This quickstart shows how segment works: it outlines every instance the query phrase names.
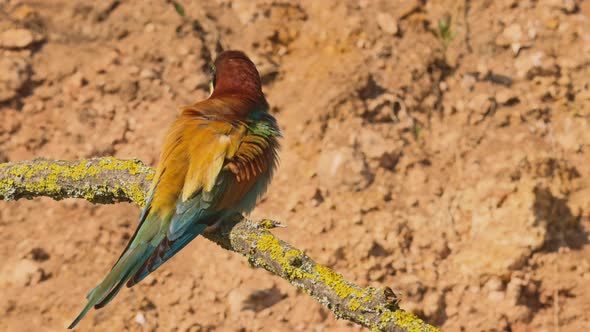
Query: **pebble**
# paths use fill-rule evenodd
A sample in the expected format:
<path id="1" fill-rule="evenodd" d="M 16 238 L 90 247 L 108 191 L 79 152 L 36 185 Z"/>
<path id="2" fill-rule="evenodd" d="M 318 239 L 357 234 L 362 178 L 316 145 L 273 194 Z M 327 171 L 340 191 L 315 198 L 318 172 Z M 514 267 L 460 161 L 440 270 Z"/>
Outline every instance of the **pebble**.
<path id="1" fill-rule="evenodd" d="M 495 96 L 495 100 L 501 105 L 507 104 L 507 103 L 518 100 L 518 97 L 514 91 L 510 89 L 504 89 L 499 91 L 498 91 Z"/>
<path id="2" fill-rule="evenodd" d="M 579 9 L 575 0 L 563 0 L 562 3 L 562 10 L 564 10 L 567 14 L 571 14 L 576 12 Z"/>
<path id="3" fill-rule="evenodd" d="M 9 29 L 0 34 L 0 46 L 6 48 L 17 48 L 15 49 L 25 48 L 31 45 L 35 40 L 33 34 L 30 30 L 24 29 Z"/>
<path id="4" fill-rule="evenodd" d="M 496 39 L 496 44 L 499 46 L 508 47 L 512 50 L 515 55 L 517 55 L 521 49 L 530 46 L 530 44 L 524 34 L 522 27 L 516 23 L 508 25 Z"/>
<path id="5" fill-rule="evenodd" d="M 147 324 L 147 320 L 144 314 L 140 313 L 137 313 L 134 319 L 135 322 L 140 325 L 143 326 Z"/>
<path id="6" fill-rule="evenodd" d="M 469 75 L 464 75 L 461 80 L 461 85 L 465 90 L 472 91 L 477 81 L 475 77 L 476 76 L 471 75 L 467 74 Z"/>
<path id="7" fill-rule="evenodd" d="M 149 79 L 155 79 L 157 76 L 155 71 L 154 70 L 147 68 L 145 68 L 141 70 L 139 74 L 140 78 Z"/>
<path id="8" fill-rule="evenodd" d="M 16 96 L 20 90 L 31 77 L 31 72 L 30 67 L 25 60 L 13 57 L 0 57 L 0 102 L 8 101 Z"/>
<path id="9" fill-rule="evenodd" d="M 43 272 L 39 268 L 36 263 L 30 260 L 24 259 L 14 264 L 13 263 L 10 267 L 6 267 L 4 270 L 0 271 L 0 288 L 8 286 L 21 287 L 25 287 L 39 282 L 43 276 Z"/>
<path id="10" fill-rule="evenodd" d="M 556 9 L 564 12 L 567 14 L 572 14 L 578 11 L 578 7 L 576 1 L 577 0 L 547 0 L 547 4 Z"/>
<path id="11" fill-rule="evenodd" d="M 517 43 L 520 42 L 523 34 L 520 25 L 513 23 L 515 24 L 508 25 L 496 39 L 496 44 L 500 46 L 508 46 L 513 43 Z"/>
<path id="12" fill-rule="evenodd" d="M 334 188 L 342 186 L 348 190 L 359 191 L 369 186 L 374 175 L 371 172 L 362 154 L 349 147 L 342 148 L 323 152 L 318 162 L 318 173 L 321 185 L 327 188 Z"/>
<path id="13" fill-rule="evenodd" d="M 385 13 L 378 13 L 376 17 L 376 20 L 378 25 L 380 29 L 389 34 L 394 35 L 398 34 L 399 30 L 398 24 L 396 20 L 392 15 Z"/>
<path id="14" fill-rule="evenodd" d="M 537 76 L 549 76 L 556 75 L 558 71 L 555 60 L 554 58 L 546 56 L 545 52 L 539 51 L 525 57 L 521 57 L 517 58 L 514 64 L 516 68 L 517 76 L 520 78 L 526 78 L 531 79 Z"/>

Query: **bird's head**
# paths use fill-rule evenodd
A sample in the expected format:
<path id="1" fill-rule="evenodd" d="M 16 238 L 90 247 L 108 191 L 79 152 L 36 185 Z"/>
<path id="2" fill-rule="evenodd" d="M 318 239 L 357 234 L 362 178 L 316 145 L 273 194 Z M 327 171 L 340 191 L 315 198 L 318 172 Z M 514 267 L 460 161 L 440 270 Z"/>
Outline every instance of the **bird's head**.
<path id="1" fill-rule="evenodd" d="M 221 52 L 214 62 L 211 84 L 211 98 L 227 95 L 234 95 L 255 98 L 263 97 L 261 86 L 261 81 L 260 76 L 254 64 L 242 51 L 229 51 Z"/>

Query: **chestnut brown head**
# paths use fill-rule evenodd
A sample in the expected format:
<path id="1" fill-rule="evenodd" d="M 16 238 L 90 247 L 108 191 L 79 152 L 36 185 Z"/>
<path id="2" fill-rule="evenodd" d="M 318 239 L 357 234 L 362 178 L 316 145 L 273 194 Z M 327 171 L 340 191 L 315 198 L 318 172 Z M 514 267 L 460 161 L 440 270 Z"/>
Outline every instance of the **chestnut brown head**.
<path id="1" fill-rule="evenodd" d="M 260 76 L 254 64 L 243 52 L 230 50 L 231 51 L 225 51 L 219 54 L 214 63 L 212 85 L 213 91 L 211 97 L 215 97 L 225 95 L 233 95 L 246 96 L 254 98 L 263 97 L 261 86 L 261 81 Z"/>

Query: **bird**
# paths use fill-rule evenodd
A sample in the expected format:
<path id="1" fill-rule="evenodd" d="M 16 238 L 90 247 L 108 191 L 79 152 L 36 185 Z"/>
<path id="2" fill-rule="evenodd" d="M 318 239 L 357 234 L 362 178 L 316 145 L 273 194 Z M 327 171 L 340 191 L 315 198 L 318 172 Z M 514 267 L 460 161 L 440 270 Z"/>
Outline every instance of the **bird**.
<path id="1" fill-rule="evenodd" d="M 100 309 L 109 303 L 125 285 L 132 287 L 158 268 L 205 230 L 216 227 L 233 216 L 250 212 L 265 192 L 278 165 L 279 138 L 283 137 L 276 120 L 269 112 L 269 105 L 263 93 L 260 75 L 254 63 L 242 51 L 228 50 L 220 53 L 211 66 L 210 96 L 206 99 L 181 108 L 180 113 L 168 129 L 155 175 L 139 218 L 139 224 L 123 252 L 106 276 L 87 296 L 87 303 L 68 329 L 74 328 L 91 308 Z"/>

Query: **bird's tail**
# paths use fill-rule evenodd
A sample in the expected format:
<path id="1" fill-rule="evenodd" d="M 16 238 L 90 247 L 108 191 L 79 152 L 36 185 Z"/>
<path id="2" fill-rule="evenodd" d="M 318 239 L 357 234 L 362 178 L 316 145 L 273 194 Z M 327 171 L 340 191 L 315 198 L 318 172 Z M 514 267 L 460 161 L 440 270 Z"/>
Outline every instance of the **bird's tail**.
<path id="1" fill-rule="evenodd" d="M 94 307 L 97 309 L 101 308 L 111 301 L 114 296 L 118 293 L 121 288 L 142 266 L 147 260 L 156 248 L 150 242 L 137 244 L 134 248 L 129 247 L 120 258 L 100 284 L 95 287 L 87 296 L 88 301 L 86 305 L 68 328 L 71 329 L 75 327 L 88 311 L 90 308 Z"/>

